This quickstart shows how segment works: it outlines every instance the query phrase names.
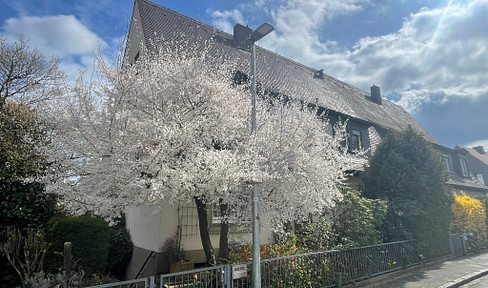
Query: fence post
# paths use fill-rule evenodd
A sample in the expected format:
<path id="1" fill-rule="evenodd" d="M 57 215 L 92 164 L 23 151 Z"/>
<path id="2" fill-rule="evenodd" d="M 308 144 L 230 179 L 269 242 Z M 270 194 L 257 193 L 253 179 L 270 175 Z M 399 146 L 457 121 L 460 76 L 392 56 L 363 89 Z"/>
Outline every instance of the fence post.
<path id="1" fill-rule="evenodd" d="M 150 276 L 149 279 L 149 288 L 156 288 L 155 283 L 155 276 Z"/>
<path id="2" fill-rule="evenodd" d="M 225 265 L 224 268 L 224 286 L 222 287 L 229 288 L 233 288 L 232 270 L 232 265 Z"/>
<path id="3" fill-rule="evenodd" d="M 72 243 L 70 242 L 66 242 L 64 243 L 63 252 L 63 271 L 64 271 L 69 275 L 73 267 L 73 260 L 72 247 Z"/>
<path id="4" fill-rule="evenodd" d="M 451 252 L 451 256 L 456 257 L 455 251 L 454 249 L 454 245 L 453 241 L 454 237 L 453 235 L 450 235 L 449 240 L 450 250 Z"/>
<path id="5" fill-rule="evenodd" d="M 467 248 L 466 244 L 467 240 L 467 237 L 465 233 L 464 233 L 459 237 L 461 237 L 461 241 L 463 256 L 467 255 Z"/>

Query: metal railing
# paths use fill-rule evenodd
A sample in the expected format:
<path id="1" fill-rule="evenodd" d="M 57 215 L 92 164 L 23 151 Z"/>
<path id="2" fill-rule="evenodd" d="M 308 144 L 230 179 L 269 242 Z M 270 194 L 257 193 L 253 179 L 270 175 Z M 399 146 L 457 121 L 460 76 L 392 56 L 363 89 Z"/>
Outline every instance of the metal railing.
<path id="1" fill-rule="evenodd" d="M 191 288 L 229 287 L 228 285 L 231 281 L 230 277 L 231 273 L 230 270 L 230 265 L 225 265 L 221 266 L 203 268 L 180 272 L 160 275 L 159 280 L 159 288 L 174 288 L 178 287 Z"/>
<path id="2" fill-rule="evenodd" d="M 267 259 L 261 261 L 262 288 L 325 287 L 341 286 L 349 283 L 414 265 L 439 257 L 451 255 L 451 246 L 447 243 L 438 245 L 436 254 L 429 253 L 429 249 L 419 241 L 400 241 L 396 242 L 344 250 L 336 250 L 303 254 L 279 258 Z M 159 288 L 207 288 L 214 287 L 231 288 L 235 287 L 246 288 L 252 287 L 252 262 L 238 264 L 218 266 L 160 275 L 158 279 Z M 127 287 L 121 284 L 131 282 L 129 281 L 114 283 L 90 287 L 90 288 Z M 154 277 L 149 277 L 145 285 L 139 287 L 154 288 Z"/>
<path id="3" fill-rule="evenodd" d="M 118 282 L 114 283 L 104 284 L 94 286 L 84 287 L 87 288 L 156 288 L 155 282 L 155 278 L 156 277 L 153 276 L 149 277 L 136 279 Z"/>
<path id="4" fill-rule="evenodd" d="M 345 250 L 337 250 L 303 254 L 285 257 L 261 260 L 262 287 L 276 288 L 281 287 L 331 287 L 338 286 L 407 267 L 418 264 L 422 261 L 426 260 L 419 248 L 418 241 L 402 241 L 389 243 Z M 249 275 L 246 279 L 233 280 L 233 286 L 226 287 L 250 287 L 251 279 Z M 451 251 L 445 250 L 447 256 Z"/>

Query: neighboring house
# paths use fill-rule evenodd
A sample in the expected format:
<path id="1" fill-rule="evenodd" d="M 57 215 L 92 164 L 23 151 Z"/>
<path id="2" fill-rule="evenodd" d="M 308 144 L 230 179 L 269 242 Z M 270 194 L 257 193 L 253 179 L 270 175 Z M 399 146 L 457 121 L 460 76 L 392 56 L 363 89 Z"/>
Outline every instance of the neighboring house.
<path id="1" fill-rule="evenodd" d="M 468 196 L 480 199 L 485 199 L 488 194 L 488 186 L 485 180 L 488 176 L 488 155 L 486 155 L 482 147 L 466 148 L 457 146 L 453 149 L 438 145 L 434 146 L 442 153 L 448 174 L 448 179 L 447 183 L 455 193 L 456 192 L 459 196 L 462 190 Z"/>
<path id="2" fill-rule="evenodd" d="M 349 137 L 350 152 L 360 149 L 373 151 L 388 130 L 402 131 L 410 126 L 427 140 L 433 143 L 438 142 L 412 117 L 400 106 L 381 98 L 379 87 L 373 85 L 369 93 L 327 75 L 323 71 L 308 67 L 260 47 L 256 47 L 256 57 L 257 79 L 260 89 L 269 93 L 279 93 L 291 98 L 314 104 L 327 111 L 331 123 L 348 120 L 347 129 Z M 162 207 L 134 207 L 127 210 L 127 226 L 130 231 L 135 247 L 133 260 L 128 271 L 128 277 L 132 277 L 165 272 L 169 269 L 167 263 L 169 256 L 163 252 L 168 239 L 175 238 L 177 247 L 183 250 L 183 258 L 199 263 L 204 261 L 198 230 L 196 208 L 191 205 L 181 206 L 168 206 Z M 238 49 L 232 35 L 224 32 L 146 0 L 135 0 L 134 7 L 125 54 L 132 62 L 137 61 L 143 47 L 153 51 L 157 45 L 168 44 L 159 39 L 169 40 L 184 36 L 189 45 L 196 45 L 187 49 L 197 49 L 201 39 L 211 40 L 211 53 L 224 53 L 231 56 L 242 66 L 235 72 L 245 76 L 249 75 L 249 53 Z M 274 241 L 271 229 L 263 224 L 261 235 L 262 244 Z M 214 248 L 218 249 L 218 222 L 216 216 L 210 231 Z M 235 241 L 252 239 L 250 233 L 234 231 L 229 237 Z"/>
<path id="3" fill-rule="evenodd" d="M 467 168 L 468 167 L 472 177 L 476 179 L 481 183 L 486 186 L 488 186 L 488 153 L 485 151 L 483 146 L 478 146 L 471 148 L 456 146 L 454 150 L 461 154 L 466 163 Z"/>

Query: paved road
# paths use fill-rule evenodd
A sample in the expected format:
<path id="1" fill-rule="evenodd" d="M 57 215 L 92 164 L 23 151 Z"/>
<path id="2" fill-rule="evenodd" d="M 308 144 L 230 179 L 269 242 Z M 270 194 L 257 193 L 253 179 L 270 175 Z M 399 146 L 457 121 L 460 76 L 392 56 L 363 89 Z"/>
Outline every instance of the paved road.
<path id="1" fill-rule="evenodd" d="M 477 278 L 481 275 L 488 275 L 488 250 L 480 254 L 457 258 L 445 261 L 439 261 L 429 264 L 425 264 L 396 272 L 389 275 L 384 275 L 377 279 L 373 278 L 368 280 L 366 284 L 360 282 L 355 286 L 365 288 L 440 288 L 460 287 L 459 283 L 468 279 Z M 487 283 L 483 286 L 471 286 L 478 288 L 482 287 L 484 288 L 488 287 Z"/>

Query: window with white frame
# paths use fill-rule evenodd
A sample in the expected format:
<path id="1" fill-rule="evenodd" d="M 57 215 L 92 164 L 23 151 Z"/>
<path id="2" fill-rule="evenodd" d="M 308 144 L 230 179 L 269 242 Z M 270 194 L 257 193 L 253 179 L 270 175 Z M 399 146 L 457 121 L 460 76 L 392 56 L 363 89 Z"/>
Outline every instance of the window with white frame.
<path id="1" fill-rule="evenodd" d="M 443 156 L 446 169 L 447 172 L 450 172 L 450 165 L 449 156 L 444 154 Z"/>
<path id="2" fill-rule="evenodd" d="M 480 183 L 481 182 L 484 186 L 485 185 L 484 178 L 483 179 L 483 174 L 479 173 L 478 174 L 477 172 L 476 177 Z"/>
<path id="3" fill-rule="evenodd" d="M 234 204 L 235 205 L 229 205 L 228 210 L 226 217 L 228 217 L 227 220 L 229 224 L 236 224 L 238 223 L 247 225 L 252 223 L 250 217 L 242 215 L 237 212 L 243 209 L 243 207 L 238 207 L 238 206 Z M 215 225 L 221 224 L 222 221 L 221 216 L 220 206 L 218 202 L 214 203 L 212 203 L 211 219 L 211 223 Z M 243 201 L 243 206 L 246 206 L 249 201 Z"/>
<path id="4" fill-rule="evenodd" d="M 460 160 L 462 174 L 464 177 L 468 177 L 469 176 L 467 167 L 466 162 L 466 160 L 462 158 Z"/>

